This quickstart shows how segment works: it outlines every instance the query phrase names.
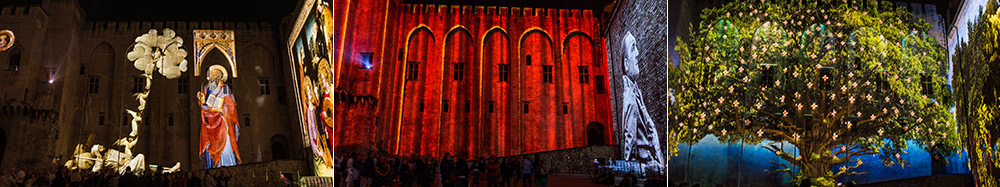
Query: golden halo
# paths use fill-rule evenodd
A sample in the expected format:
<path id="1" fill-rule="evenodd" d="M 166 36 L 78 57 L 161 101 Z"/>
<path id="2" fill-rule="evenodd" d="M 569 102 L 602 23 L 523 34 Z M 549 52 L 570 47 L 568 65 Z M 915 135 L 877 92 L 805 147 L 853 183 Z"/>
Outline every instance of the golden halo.
<path id="1" fill-rule="evenodd" d="M 319 75 L 326 78 L 330 78 L 331 76 L 331 71 L 329 62 L 324 58 L 320 58 L 318 57 L 314 59 L 314 62 L 318 61 L 317 67 Z"/>
<path id="2" fill-rule="evenodd" d="M 9 49 L 9 48 L 13 46 L 15 40 L 15 36 L 13 32 L 10 30 L 0 30 L 0 35 L 5 36 L 7 39 L 7 41 L 4 41 L 2 46 L 1 44 L 0 47 L 0 51 L 5 51 Z"/>
<path id="3" fill-rule="evenodd" d="M 220 80 L 221 82 L 225 82 L 227 79 L 227 72 L 225 68 L 223 66 L 219 65 L 213 65 L 209 67 L 207 72 L 205 73 L 209 76 L 206 76 L 206 79 L 211 80 L 211 74 L 213 70 L 217 70 L 221 72 L 222 76 Z"/>

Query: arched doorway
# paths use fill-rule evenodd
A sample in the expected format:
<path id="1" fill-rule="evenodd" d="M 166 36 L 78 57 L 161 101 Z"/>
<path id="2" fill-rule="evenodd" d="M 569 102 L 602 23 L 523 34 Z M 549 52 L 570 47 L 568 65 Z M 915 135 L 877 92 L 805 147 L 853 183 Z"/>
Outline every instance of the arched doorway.
<path id="1" fill-rule="evenodd" d="M 605 129 L 603 125 L 597 122 L 592 122 L 587 125 L 587 144 L 588 146 L 595 145 L 605 145 L 608 144 L 604 141 L 606 136 L 603 129 Z"/>
<path id="2" fill-rule="evenodd" d="M 271 138 L 271 142 L 272 160 L 287 159 L 289 159 L 289 152 L 286 148 L 285 143 L 286 139 L 284 135 L 277 134 L 279 135 L 275 135 Z"/>

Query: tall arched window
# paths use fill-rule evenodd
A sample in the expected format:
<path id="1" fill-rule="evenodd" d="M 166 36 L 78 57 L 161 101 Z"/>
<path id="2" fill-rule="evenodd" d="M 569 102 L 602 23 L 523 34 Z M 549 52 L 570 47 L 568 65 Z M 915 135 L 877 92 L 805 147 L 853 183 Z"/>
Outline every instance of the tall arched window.
<path id="1" fill-rule="evenodd" d="M 21 53 L 15 51 L 10 55 L 8 63 L 8 67 L 7 69 L 11 71 L 17 71 L 19 68 L 20 63 L 21 59 Z"/>

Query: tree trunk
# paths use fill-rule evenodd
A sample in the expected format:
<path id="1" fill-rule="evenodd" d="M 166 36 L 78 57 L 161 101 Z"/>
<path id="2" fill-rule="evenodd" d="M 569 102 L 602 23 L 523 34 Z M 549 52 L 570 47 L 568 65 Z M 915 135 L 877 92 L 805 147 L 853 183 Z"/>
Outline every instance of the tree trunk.
<path id="1" fill-rule="evenodd" d="M 805 180 L 809 180 L 811 185 L 820 186 L 833 186 L 835 183 L 832 177 L 832 161 L 822 156 L 827 153 L 828 148 L 816 148 L 812 146 L 819 143 L 811 143 L 800 149 L 800 158 L 792 163 L 800 167 L 799 177 L 797 176 L 800 181 Z M 813 155 L 816 155 L 815 159 Z"/>

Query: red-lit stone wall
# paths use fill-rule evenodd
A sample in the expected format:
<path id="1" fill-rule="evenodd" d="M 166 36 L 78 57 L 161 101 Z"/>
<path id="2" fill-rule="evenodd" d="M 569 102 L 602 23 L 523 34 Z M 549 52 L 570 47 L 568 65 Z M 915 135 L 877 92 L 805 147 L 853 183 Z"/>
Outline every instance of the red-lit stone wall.
<path id="1" fill-rule="evenodd" d="M 378 96 L 381 73 L 383 62 L 393 57 L 391 48 L 384 47 L 390 44 L 392 35 L 389 27 L 394 12 L 389 10 L 396 9 L 399 5 L 397 1 L 375 0 L 336 0 L 334 4 L 334 40 L 335 56 L 334 65 L 336 96 L 335 107 L 334 143 L 339 147 L 345 146 L 358 147 L 375 141 L 380 128 L 375 125 L 381 119 L 378 114 L 379 105 L 384 104 Z M 370 61 L 365 54 L 371 53 Z"/>
<path id="2" fill-rule="evenodd" d="M 510 7 L 407 4 L 389 2 L 381 12 L 376 9 L 350 10 L 353 17 L 357 10 L 372 14 L 358 19 L 349 16 L 345 27 L 347 38 L 356 37 L 356 42 L 346 41 L 343 53 L 334 54 L 344 58 L 343 64 L 338 64 L 338 89 L 361 86 L 378 97 L 375 111 L 350 111 L 349 106 L 337 106 L 337 146 L 371 141 L 382 142 L 379 146 L 394 153 L 441 156 L 445 153 L 470 156 L 509 155 L 587 146 L 587 127 L 602 129 L 600 143 L 612 144 L 610 100 L 608 93 L 607 64 L 598 21 L 589 10 Z M 347 51 L 350 45 L 376 45 L 370 50 L 374 51 L 373 69 L 348 68 L 352 54 Z M 360 74 L 371 75 L 371 86 L 347 77 Z M 387 29 L 385 35 L 366 33 L 365 27 L 379 28 L 380 23 Z M 371 135 L 357 134 L 369 128 L 373 131 Z M 352 0 L 350 4 L 360 3 L 367 0 Z M 346 116 L 341 116 L 341 108 L 345 108 Z M 603 90 L 596 89 L 603 84 Z"/>

